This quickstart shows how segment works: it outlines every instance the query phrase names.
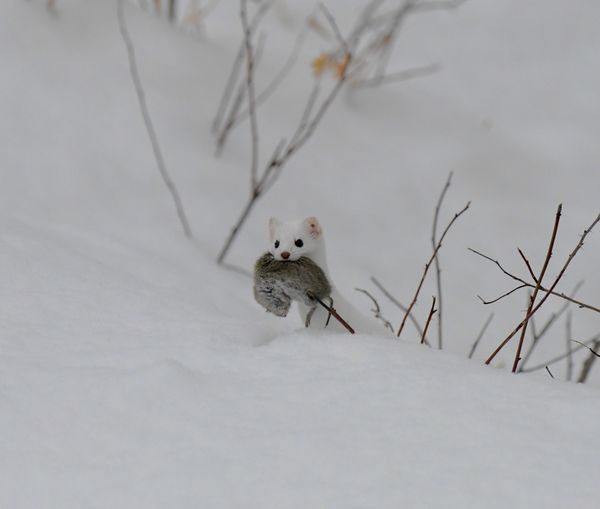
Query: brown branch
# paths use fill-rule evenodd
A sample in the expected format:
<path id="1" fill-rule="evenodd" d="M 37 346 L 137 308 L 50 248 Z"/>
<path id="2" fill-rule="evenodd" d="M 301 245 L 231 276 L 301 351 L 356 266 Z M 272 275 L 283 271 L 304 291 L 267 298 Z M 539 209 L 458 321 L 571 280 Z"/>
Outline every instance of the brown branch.
<path id="1" fill-rule="evenodd" d="M 529 307 L 527 311 L 527 315 L 530 316 L 545 275 L 551 259 L 560 221 L 562 209 L 562 204 L 559 204 L 556 214 L 551 238 L 544 263 L 538 278 L 532 278 L 538 282 L 530 299 Z M 521 359 L 521 352 L 527 328 L 529 322 L 529 318 L 526 318 L 521 329 L 521 332 L 511 372 L 516 373 L 518 365 Z"/>
<path id="2" fill-rule="evenodd" d="M 519 367 L 518 371 L 521 372 L 530 358 L 536 346 L 552 326 L 564 313 L 569 307 L 571 303 L 570 301 L 566 301 L 558 311 L 552 313 L 539 331 L 536 331 L 534 318 L 530 319 L 532 335 L 532 342 L 530 347 L 526 354 L 524 355 Z M 579 281 L 575 286 L 571 292 L 571 296 L 574 296 L 582 286 L 583 281 Z"/>
<path id="3" fill-rule="evenodd" d="M 191 229 L 178 191 L 168 172 L 153 123 L 150 115 L 141 78 L 138 70 L 133 42 L 127 27 L 126 19 L 124 9 L 124 0 L 118 0 L 117 5 L 117 14 L 120 33 L 125 44 L 127 52 L 129 64 L 129 69 L 134 86 L 142 116 L 152 148 L 153 152 L 160 175 L 171 196 L 174 203 L 179 220 L 186 237 L 191 238 L 193 237 Z"/>
<path id="4" fill-rule="evenodd" d="M 434 259 L 436 271 L 437 301 L 438 299 L 438 349 L 442 349 L 443 338 L 442 335 L 443 323 L 442 325 L 443 311 L 442 286 L 440 262 L 438 253 Z M 435 209 L 432 227 L 431 240 L 432 249 L 435 249 L 437 242 L 437 229 L 440 211 L 446 194 L 451 184 L 451 180 L 453 176 L 453 172 L 450 172 L 438 200 Z"/>
<path id="5" fill-rule="evenodd" d="M 528 373 L 536 371 L 542 369 L 547 365 L 551 365 L 561 361 L 567 357 L 566 352 L 549 360 L 543 363 L 532 366 L 534 367 L 524 368 L 519 371 L 522 373 Z M 596 335 L 586 341 L 580 343 L 580 345 L 572 349 L 571 354 L 573 354 L 588 345 L 595 342 L 600 340 L 600 334 L 596 334 Z"/>
<path id="6" fill-rule="evenodd" d="M 535 288 L 535 285 L 509 272 L 496 260 L 472 248 L 468 248 L 468 250 L 488 260 L 497 265 L 500 270 L 506 275 L 512 279 L 521 283 L 521 285 L 493 300 L 487 301 L 480 297 L 479 297 L 484 304 L 490 304 L 496 302 L 518 290 L 526 287 Z M 568 301 L 576 305 L 580 308 L 588 309 L 600 313 L 600 307 L 594 306 L 575 299 L 561 292 L 557 292 L 552 289 L 549 289 L 543 286 L 540 286 L 540 291 L 550 294 Z"/>
<path id="7" fill-rule="evenodd" d="M 421 344 L 424 344 L 426 340 L 426 336 L 431 320 L 433 316 L 438 310 L 435 309 L 436 299 L 435 295 L 432 298 L 432 303 L 425 326 L 422 337 L 421 338 Z"/>
<path id="8" fill-rule="evenodd" d="M 343 326 L 352 334 L 355 334 L 355 330 L 349 325 L 347 321 L 340 316 L 335 308 L 324 303 L 321 299 L 314 295 L 310 294 L 308 295 L 315 300 L 333 316 Z"/>
<path id="9" fill-rule="evenodd" d="M 469 360 L 470 359 L 472 358 L 476 349 L 484 335 L 491 322 L 494 317 L 494 313 L 492 312 L 487 319 L 476 339 L 472 346 L 468 356 Z"/>
<path id="10" fill-rule="evenodd" d="M 600 213 L 591 224 L 584 232 L 575 248 L 569 255 L 567 260 L 552 284 L 538 304 L 529 311 L 521 323 L 510 333 L 490 356 L 486 361 L 486 364 L 489 364 L 497 354 L 524 325 L 541 307 L 552 293 L 566 271 L 571 262 L 583 245 L 586 237 L 600 220 Z"/>
<path id="11" fill-rule="evenodd" d="M 397 333 L 398 338 L 401 334 L 407 319 L 416 303 L 423 284 L 430 266 L 437 254 L 447 233 L 454 223 L 463 213 L 467 211 L 470 206 L 470 202 L 469 201 L 462 210 L 455 214 L 444 230 L 431 256 L 425 266 L 423 273 L 412 300 L 407 309 L 401 323 Z"/>
<path id="12" fill-rule="evenodd" d="M 518 252 L 526 265 L 530 275 L 535 283 L 537 284 L 538 280 L 531 266 L 529 261 L 523 252 L 520 248 L 517 248 Z"/>
<path id="13" fill-rule="evenodd" d="M 355 288 L 355 290 L 364 294 L 371 300 L 374 306 L 371 310 L 373 313 L 376 319 L 380 320 L 384 325 L 385 327 L 394 332 L 394 328 L 390 322 L 382 316 L 380 307 L 378 302 L 368 291 L 359 288 Z"/>
<path id="14" fill-rule="evenodd" d="M 292 139 L 284 146 L 280 143 L 276 149 L 270 161 L 264 169 L 261 175 L 256 181 L 256 185 L 251 186 L 250 195 L 246 204 L 225 242 L 217 258 L 217 263 L 222 264 L 234 240 L 257 201 L 279 176 L 284 166 L 291 156 L 305 144 L 312 135 L 328 109 L 335 99 L 346 81 L 347 64 L 336 83 L 320 105 L 313 117 L 309 120 L 309 114 L 305 114 L 307 109 L 311 111 L 316 100 L 315 94 L 311 93 L 302 117 L 301 123 Z M 347 63 L 352 59 L 351 54 L 346 53 Z"/>
<path id="15" fill-rule="evenodd" d="M 386 297 L 394 304 L 404 312 L 407 312 L 408 308 L 400 302 L 393 296 L 389 292 L 376 278 L 372 277 L 371 276 L 371 280 Z M 413 324 L 420 338 L 423 336 L 423 329 L 412 313 L 409 316 L 409 318 Z"/>
<path id="16" fill-rule="evenodd" d="M 514 288 L 491 300 L 487 300 L 483 299 L 480 295 L 476 295 L 484 305 L 487 305 L 495 303 L 510 295 L 519 290 L 525 288 L 529 287 L 528 286 L 527 284 L 523 284 Z"/>

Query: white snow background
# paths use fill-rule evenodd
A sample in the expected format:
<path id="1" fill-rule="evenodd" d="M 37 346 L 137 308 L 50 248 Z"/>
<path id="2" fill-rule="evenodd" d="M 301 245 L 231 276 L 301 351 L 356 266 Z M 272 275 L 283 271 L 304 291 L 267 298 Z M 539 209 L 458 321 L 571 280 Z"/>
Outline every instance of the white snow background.
<path id="1" fill-rule="evenodd" d="M 375 290 L 368 277 L 375 275 L 401 300 L 409 302 L 431 250 L 429 237 L 434 206 L 449 170 L 455 174 L 442 214 L 442 225 L 470 199 L 473 205 L 452 230 L 440 253 L 444 280 L 444 352 L 420 346 L 411 328 L 399 342 L 384 337 L 308 332 L 293 313 L 286 321 L 267 314 L 253 300 L 250 279 L 215 265 L 216 256 L 248 195 L 249 124 L 236 128 L 222 157 L 215 159 L 210 124 L 241 37 L 237 1 L 221 0 L 200 33 L 189 33 L 130 5 L 126 11 L 150 108 L 171 174 L 180 190 L 196 238 L 191 242 L 183 236 L 168 194 L 158 174 L 139 111 L 117 22 L 115 1 L 61 0 L 51 15 L 40 1 L 9 0 L 1 5 L 0 34 L 0 508 L 74 508 L 600 508 L 599 375 L 595 371 L 586 386 L 563 382 L 565 363 L 552 365 L 555 381 L 545 371 L 514 376 L 508 372 L 517 342 L 512 342 L 489 368 L 482 361 L 523 316 L 527 295 L 519 293 L 493 307 L 496 315 L 472 362 L 465 356 L 490 311 L 475 296 L 495 297 L 511 286 L 495 267 L 467 251 L 467 247 L 479 248 L 524 274 L 515 248 L 522 247 L 537 268 L 543 261 L 558 202 L 565 206 L 549 275 L 553 277 L 598 211 L 600 186 L 598 28 L 600 5 L 584 0 L 471 0 L 455 11 L 414 15 L 402 30 L 391 70 L 438 62 L 443 70 L 429 77 L 340 95 L 308 144 L 291 159 L 277 184 L 259 203 L 234 245 L 228 261 L 247 269 L 266 248 L 266 219 L 318 216 L 325 228 L 330 267 L 338 287 L 368 315 L 370 302 L 352 289 L 363 286 L 377 295 L 385 316 L 397 326 L 403 314 Z M 311 35 L 292 74 L 258 114 L 264 161 L 280 138 L 294 130 L 311 86 L 310 61 L 328 45 Z M 266 45 L 256 81 L 264 86 L 286 58 L 311 2 L 286 2 L 265 19 Z M 584 279 L 579 298 L 598 305 L 600 231 L 594 231 L 559 286 L 565 292 Z M 538 347 L 531 364 L 564 352 L 567 343 L 561 320 Z M 600 331 L 598 314 L 573 307 L 573 337 L 584 340 Z M 327 1 L 343 31 L 348 31 L 363 1 Z M 424 322 L 434 288 L 431 276 L 415 309 Z M 563 303 L 550 299 L 539 323 Z M 576 372 L 587 353 L 575 355 Z"/>

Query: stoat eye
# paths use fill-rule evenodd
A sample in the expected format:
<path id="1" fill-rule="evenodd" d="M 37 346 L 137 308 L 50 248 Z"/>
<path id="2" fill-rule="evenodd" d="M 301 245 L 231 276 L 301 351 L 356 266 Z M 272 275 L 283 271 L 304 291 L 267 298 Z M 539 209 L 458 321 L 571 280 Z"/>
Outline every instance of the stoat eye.
<path id="1" fill-rule="evenodd" d="M 277 249 L 278 248 L 280 244 L 279 240 L 276 240 L 274 244 L 274 247 Z"/>
<path id="2" fill-rule="evenodd" d="M 295 241 L 295 245 L 299 248 L 303 247 L 303 243 L 302 239 L 298 239 Z"/>

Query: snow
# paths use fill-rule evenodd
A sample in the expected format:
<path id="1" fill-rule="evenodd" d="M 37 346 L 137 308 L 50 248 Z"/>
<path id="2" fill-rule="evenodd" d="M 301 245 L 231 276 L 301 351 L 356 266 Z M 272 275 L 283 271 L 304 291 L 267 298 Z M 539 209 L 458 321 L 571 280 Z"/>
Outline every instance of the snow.
<path id="1" fill-rule="evenodd" d="M 277 185 L 260 201 L 230 253 L 230 262 L 247 269 L 265 248 L 267 218 L 317 215 L 325 227 L 330 267 L 338 287 L 366 313 L 370 304 L 351 288 L 366 287 L 378 296 L 385 316 L 398 325 L 402 315 L 373 288 L 368 277 L 375 274 L 402 301 L 411 298 L 430 250 L 430 225 L 435 200 L 449 171 L 456 173 L 443 211 L 446 219 L 472 198 L 472 210 L 456 224 L 441 252 L 445 289 L 445 350 L 441 352 L 417 345 L 411 329 L 400 342 L 385 337 L 306 331 L 292 312 L 286 321 L 265 314 L 253 300 L 249 278 L 217 267 L 214 260 L 246 197 L 248 181 L 248 125 L 236 129 L 222 157 L 216 160 L 209 126 L 240 37 L 236 2 L 220 2 L 200 35 L 187 33 L 132 7 L 127 13 L 150 106 L 168 166 L 182 194 L 196 239 L 185 239 L 154 162 L 131 83 L 113 2 L 63 1 L 50 16 L 41 1 L 9 1 L 0 20 L 0 55 L 4 68 L 0 82 L 0 271 L 0 508 L 271 508 L 596 507 L 600 443 L 597 371 L 586 386 L 562 382 L 564 365 L 553 365 L 554 381 L 545 372 L 518 376 L 482 365 L 481 360 L 520 319 L 526 300 L 522 294 L 495 306 L 496 318 L 472 362 L 465 355 L 490 310 L 479 303 L 475 295 L 496 296 L 510 284 L 493 267 L 465 252 L 472 245 L 518 269 L 517 245 L 539 266 L 543 259 L 557 203 L 565 207 L 550 273 L 554 275 L 598 210 L 598 146 L 594 137 L 600 114 L 595 102 L 600 76 L 594 64 L 599 7 L 584 1 L 471 1 L 456 12 L 421 14 L 404 27 L 393 69 L 441 61 L 442 73 L 409 82 L 341 96 L 309 143 L 290 161 Z M 307 63 L 324 47 L 312 37 L 291 77 L 258 114 L 265 158 L 281 135 L 293 131 L 310 85 Z M 271 14 L 261 85 L 278 69 L 310 4 L 295 3 Z M 566 275 L 564 291 L 584 277 L 580 298 L 591 303 L 600 293 L 599 232 L 593 232 Z M 532 364 L 564 351 L 564 326 L 560 323 L 535 353 Z M 574 337 L 584 339 L 598 332 L 597 314 L 573 308 Z M 343 29 L 349 26 L 362 2 L 327 2 Z M 416 309 L 422 321 L 434 288 L 428 282 Z M 515 349 L 511 342 L 497 366 L 509 364 Z M 552 300 L 545 316 L 562 304 Z M 575 357 L 577 369 L 586 353 Z"/>

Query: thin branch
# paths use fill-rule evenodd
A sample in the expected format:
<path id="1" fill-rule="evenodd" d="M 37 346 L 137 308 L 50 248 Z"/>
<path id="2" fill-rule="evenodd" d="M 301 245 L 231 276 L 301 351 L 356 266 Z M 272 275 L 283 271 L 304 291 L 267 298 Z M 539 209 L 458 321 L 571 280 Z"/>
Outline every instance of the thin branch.
<path id="1" fill-rule="evenodd" d="M 382 316 L 380 307 L 378 302 L 368 291 L 359 288 L 355 288 L 355 290 L 364 294 L 371 300 L 374 306 L 371 310 L 373 313 L 376 319 L 380 320 L 384 325 L 387 328 L 394 333 L 394 328 L 390 322 Z"/>
<path id="2" fill-rule="evenodd" d="M 488 260 L 497 265 L 500 270 L 506 275 L 512 279 L 521 283 L 521 285 L 493 300 L 487 301 L 480 297 L 480 298 L 484 304 L 490 304 L 498 301 L 516 291 L 522 288 L 528 287 L 531 288 L 535 288 L 535 285 L 509 272 L 496 260 L 472 248 L 468 248 L 468 250 Z M 588 309 L 600 313 L 600 307 L 594 306 L 575 299 L 571 296 L 569 296 L 561 292 L 557 292 L 552 289 L 549 289 L 543 286 L 540 286 L 540 291 L 550 294 L 568 301 L 576 305 L 580 308 Z"/>
<path id="3" fill-rule="evenodd" d="M 443 342 L 443 336 L 442 332 L 443 326 L 442 320 L 443 316 L 443 304 L 442 293 L 441 270 L 439 256 L 439 252 L 434 259 L 436 271 L 437 301 L 438 299 L 438 349 L 442 350 Z M 432 227 L 431 239 L 432 249 L 435 249 L 437 242 L 437 230 L 440 211 L 446 194 L 450 186 L 453 175 L 453 172 L 450 172 L 438 200 L 435 209 Z"/>
<path id="4" fill-rule="evenodd" d="M 531 266 L 529 261 L 523 252 L 520 248 L 517 248 L 519 254 L 525 263 L 530 275 L 535 283 L 537 284 L 538 280 Z"/>
<path id="5" fill-rule="evenodd" d="M 360 89 L 361 88 L 371 88 L 377 86 L 411 80 L 420 77 L 428 76 L 439 72 L 442 68 L 440 64 L 435 63 L 433 64 L 425 65 L 407 69 L 393 73 L 388 74 L 375 78 L 368 78 L 357 80 L 352 82 L 352 88 Z"/>
<path id="6" fill-rule="evenodd" d="M 495 303 L 521 289 L 529 287 L 529 285 L 527 284 L 523 284 L 514 288 L 491 300 L 486 300 L 479 295 L 477 295 L 477 296 L 484 305 L 487 305 Z"/>
<path id="7" fill-rule="evenodd" d="M 393 296 L 389 292 L 376 278 L 372 277 L 370 279 L 387 298 L 394 304 L 404 312 L 408 310 L 407 306 L 404 305 L 400 302 Z M 411 312 L 409 317 L 414 326 L 420 338 L 423 336 L 423 329 Z"/>
<path id="8" fill-rule="evenodd" d="M 251 39 L 251 33 L 248 21 L 247 12 L 247 0 L 241 0 L 240 17 L 241 15 L 242 26 L 244 31 L 246 63 L 246 84 L 249 108 L 251 137 L 252 143 L 251 182 L 252 188 L 256 188 L 257 178 L 259 151 L 258 128 L 256 114 L 256 109 L 254 83 L 253 77 L 254 73 L 254 57 Z"/>
<path id="9" fill-rule="evenodd" d="M 575 340 L 569 340 L 580 345 L 586 348 L 596 357 L 600 357 L 600 353 L 597 352 L 593 349 L 596 347 L 590 347 L 587 345 L 579 341 Z"/>
<path id="10" fill-rule="evenodd" d="M 212 132 L 217 133 L 220 129 L 224 116 L 239 75 L 245 54 L 246 48 L 245 37 L 241 43 L 226 83 L 223 95 L 220 102 L 212 124 Z M 250 23 L 250 32 L 254 33 L 260 21 L 271 5 L 272 1 L 267 1 L 260 6 Z"/>
<path id="11" fill-rule="evenodd" d="M 325 16 L 333 32 L 336 39 L 345 55 L 349 52 L 347 44 L 341 33 L 337 24 L 332 14 L 323 3 L 319 3 L 319 7 Z"/>
<path id="12" fill-rule="evenodd" d="M 251 186 L 249 198 L 240 216 L 231 231 L 217 258 L 217 263 L 222 264 L 236 236 L 252 209 L 267 187 L 272 186 L 275 180 L 281 173 L 283 167 L 292 155 L 303 146 L 312 135 L 328 109 L 335 99 L 346 81 L 348 63 L 350 62 L 352 57 L 350 53 L 346 53 L 346 63 L 336 83 L 318 108 L 312 119 L 301 120 L 301 124 L 306 121 L 306 127 L 302 130 L 302 134 L 295 135 L 289 143 L 283 148 L 278 148 L 258 179 L 255 186 Z M 312 110 L 311 102 L 314 94 L 310 95 L 307 107 Z"/>
<path id="13" fill-rule="evenodd" d="M 567 357 L 566 352 L 549 360 L 543 363 L 535 365 L 531 367 L 521 369 L 520 372 L 524 373 L 528 373 L 536 371 L 542 369 L 547 365 L 551 365 L 561 361 Z M 572 348 L 571 355 L 588 345 L 600 340 L 600 334 L 597 334 L 588 340 L 583 342 L 579 346 Z"/>
<path id="14" fill-rule="evenodd" d="M 472 346 L 468 356 L 469 360 L 470 359 L 472 358 L 476 349 L 484 335 L 486 331 L 494 317 L 494 313 L 492 312 L 487 319 L 476 339 Z"/>
<path id="15" fill-rule="evenodd" d="M 527 315 L 531 315 L 531 311 L 534 306 L 541 286 L 551 258 L 553 253 L 553 249 L 557 234 L 562 211 L 562 204 L 559 204 L 556 214 L 551 238 L 544 263 L 539 276 L 537 279 L 537 284 L 531 297 L 529 307 L 527 311 Z M 526 319 L 521 329 L 521 332 L 511 372 L 516 373 L 518 365 L 521 359 L 521 352 L 529 320 L 530 319 Z M 535 276 L 533 279 L 536 280 Z"/>
<path id="16" fill-rule="evenodd" d="M 566 341 L 567 365 L 566 368 L 566 380 L 571 382 L 573 370 L 573 360 L 571 344 L 570 338 L 572 337 L 572 314 L 570 310 L 567 314 L 567 316 L 565 325 Z"/>
<path id="17" fill-rule="evenodd" d="M 432 318 L 434 314 L 438 311 L 435 307 L 436 302 L 436 298 L 434 295 L 432 298 L 432 303 L 425 326 L 422 337 L 421 338 L 421 344 L 424 344 L 426 341 L 426 335 Z"/>
<path id="18" fill-rule="evenodd" d="M 552 379 L 556 378 L 554 376 L 547 365 L 546 364 L 545 368 L 548 373 L 551 377 Z"/>
<path id="19" fill-rule="evenodd" d="M 398 338 L 401 334 L 407 319 L 417 301 L 420 291 L 425 279 L 430 266 L 437 254 L 447 233 L 454 223 L 463 213 L 467 211 L 470 206 L 470 202 L 469 201 L 462 210 L 455 214 L 451 221 L 447 225 L 440 238 L 437 245 L 425 266 L 423 273 L 412 300 L 407 309 L 404 316 L 397 333 Z"/>
<path id="20" fill-rule="evenodd" d="M 585 383 L 594 364 L 596 360 L 600 355 L 594 350 L 600 347 L 600 341 L 596 340 L 593 344 L 592 348 L 590 348 L 586 345 L 582 345 L 591 350 L 588 356 L 584 362 L 579 376 L 577 382 L 580 383 Z"/>
<path id="21" fill-rule="evenodd" d="M 308 295 L 315 300 L 335 318 L 347 330 L 352 334 L 355 334 L 355 330 L 350 326 L 347 321 L 342 318 L 337 311 L 333 306 L 329 306 L 323 302 L 320 298 L 314 295 Z"/>
<path id="22" fill-rule="evenodd" d="M 552 326 L 564 313 L 569 307 L 571 303 L 570 301 L 566 301 L 558 311 L 552 313 L 539 331 L 536 330 L 534 319 L 533 316 L 530 321 L 531 325 L 532 337 L 533 339 L 530 347 L 526 354 L 524 355 L 519 367 L 518 371 L 521 372 L 530 358 L 535 348 L 539 342 Z M 571 292 L 571 298 L 576 294 L 583 284 L 583 280 L 577 283 Z"/>
<path id="23" fill-rule="evenodd" d="M 490 356 L 486 361 L 486 364 L 489 364 L 497 354 L 524 325 L 541 307 L 552 293 L 566 271 L 571 262 L 583 245 L 586 237 L 600 220 L 600 213 L 591 224 L 584 232 L 575 248 L 569 255 L 565 263 L 552 284 L 545 294 L 536 306 L 531 309 L 521 323 L 510 333 Z"/>
<path id="24" fill-rule="evenodd" d="M 117 0 L 117 13 L 120 32 L 126 47 L 127 51 L 130 72 L 138 100 L 143 119 L 150 141 L 158 168 L 164 183 L 171 195 L 184 233 L 188 238 L 192 238 L 192 232 L 184 210 L 183 204 L 176 187 L 167 170 L 154 127 L 150 115 L 146 100 L 142 82 L 138 71 L 133 43 L 127 27 L 124 9 L 124 0 Z"/>

